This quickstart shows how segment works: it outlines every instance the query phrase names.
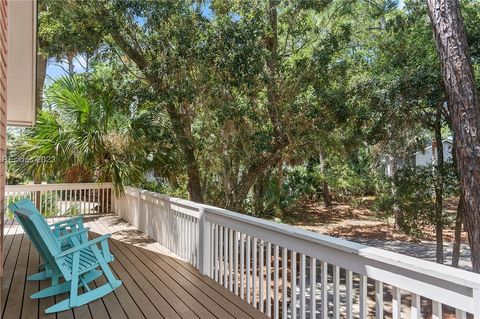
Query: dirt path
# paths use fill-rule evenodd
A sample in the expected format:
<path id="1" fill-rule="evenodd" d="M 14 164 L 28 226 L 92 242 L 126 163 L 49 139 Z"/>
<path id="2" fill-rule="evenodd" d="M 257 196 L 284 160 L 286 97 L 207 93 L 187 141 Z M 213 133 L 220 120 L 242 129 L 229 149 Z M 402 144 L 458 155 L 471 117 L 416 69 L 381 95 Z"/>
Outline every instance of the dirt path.
<path id="1" fill-rule="evenodd" d="M 425 236 L 421 239 L 412 237 L 401 233 L 394 228 L 393 220 L 381 220 L 369 208 L 372 202 L 367 199 L 360 207 L 354 208 L 347 204 L 335 204 L 329 210 L 318 204 L 307 204 L 302 208 L 289 212 L 284 221 L 288 224 L 316 232 L 349 240 L 363 244 L 435 262 L 435 248 L 434 233 L 432 229 L 424 229 Z M 444 243 L 445 264 L 450 266 L 452 254 L 453 229 L 445 229 L 444 235 L 445 245 Z M 469 250 L 466 234 L 462 235 L 463 242 L 461 248 L 460 267 L 464 269 L 471 269 Z M 454 200 L 446 201 L 446 210 L 451 213 L 455 213 L 456 204 Z"/>

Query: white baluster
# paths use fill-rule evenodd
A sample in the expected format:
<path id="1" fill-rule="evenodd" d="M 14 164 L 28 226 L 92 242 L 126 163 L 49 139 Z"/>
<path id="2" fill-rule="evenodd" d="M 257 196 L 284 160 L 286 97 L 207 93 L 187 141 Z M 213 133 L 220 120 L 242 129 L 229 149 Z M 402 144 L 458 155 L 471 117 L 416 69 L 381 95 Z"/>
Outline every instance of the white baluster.
<path id="1" fill-rule="evenodd" d="M 440 302 L 434 301 L 432 303 L 432 319 L 442 319 L 442 305 Z"/>
<path id="2" fill-rule="evenodd" d="M 233 261 L 233 253 L 234 255 L 233 248 L 233 237 L 234 233 L 232 229 L 230 229 L 229 232 L 229 290 L 233 292 L 233 274 L 237 275 L 236 274 L 236 268 L 234 268 Z"/>
<path id="3" fill-rule="evenodd" d="M 335 265 L 333 269 L 333 318 L 335 319 L 339 319 L 340 317 L 340 288 L 339 290 L 340 284 L 340 267 Z"/>
<path id="4" fill-rule="evenodd" d="M 360 277 L 360 288 L 359 286 L 360 294 L 360 310 L 359 308 L 360 314 L 360 318 L 362 319 L 366 319 L 368 314 L 367 303 L 368 296 L 367 293 L 367 277 L 362 275 Z"/>
<path id="5" fill-rule="evenodd" d="M 395 319 L 401 319 L 401 292 L 399 288 L 397 287 L 393 287 L 392 290 L 392 318 Z"/>
<path id="6" fill-rule="evenodd" d="M 383 287 L 383 282 L 377 281 L 375 281 L 375 305 L 376 319 L 383 319 L 384 315 L 384 307 L 383 294 L 384 296 Z"/>
<path id="7" fill-rule="evenodd" d="M 247 244 L 246 251 L 246 295 L 247 295 L 246 299 L 248 303 L 251 303 L 251 240 L 250 236 L 247 235 L 246 246 Z"/>
<path id="8" fill-rule="evenodd" d="M 260 272 L 259 281 L 259 307 L 260 311 L 264 312 L 264 302 L 265 298 L 264 289 L 265 291 L 264 284 L 264 269 L 265 265 L 264 258 L 264 242 L 260 240 L 259 253 L 259 257 L 260 263 L 259 268 Z"/>
<path id="9" fill-rule="evenodd" d="M 328 318 L 328 263 L 322 260 L 321 265 L 321 295 L 322 305 L 322 318 L 325 318 L 324 319 Z"/>
<path id="10" fill-rule="evenodd" d="M 346 318 L 348 319 L 352 319 L 353 317 L 353 284 L 352 280 L 353 275 L 351 270 L 346 270 Z"/>
<path id="11" fill-rule="evenodd" d="M 244 239 L 244 234 L 240 234 L 240 297 L 243 299 L 245 299 L 245 284 L 244 265 L 244 244 L 245 246 Z"/>
<path id="12" fill-rule="evenodd" d="M 296 252 L 292 251 L 291 253 L 292 257 L 291 261 L 292 265 L 291 282 L 292 289 L 291 290 L 291 303 L 292 315 L 292 319 L 296 319 L 297 317 L 297 302 L 296 289 L 297 285 L 296 268 L 296 263 L 297 265 L 296 258 Z"/>
<path id="13" fill-rule="evenodd" d="M 238 254 L 239 254 L 238 250 L 238 246 L 239 242 L 238 239 L 238 235 L 239 235 L 237 231 L 234 231 L 234 266 L 235 270 L 234 275 L 235 275 L 234 280 L 234 291 L 237 296 L 239 293 L 239 281 L 238 274 L 239 276 L 238 269 L 238 261 L 239 257 Z"/>
<path id="14" fill-rule="evenodd" d="M 467 313 L 458 309 L 455 309 L 455 313 L 456 319 L 465 319 L 467 318 L 466 314 Z"/>
<path id="15" fill-rule="evenodd" d="M 301 319 L 305 319 L 306 317 L 306 302 L 305 297 L 306 283 L 305 279 L 306 275 L 305 271 L 306 263 L 306 256 L 303 254 L 301 254 L 300 265 L 300 317 Z"/>
<path id="16" fill-rule="evenodd" d="M 310 257 L 310 309 L 311 313 L 310 318 L 316 318 L 316 265 L 317 263 L 315 258 Z M 322 305 L 323 303 L 324 297 L 323 295 L 321 296 L 322 300 Z M 322 313 L 322 318 L 324 318 L 323 315 Z M 323 282 L 322 285 L 323 287 Z"/>
<path id="17" fill-rule="evenodd" d="M 215 225 L 214 234 L 214 280 L 218 282 L 219 280 L 219 271 L 218 267 L 219 259 L 219 228 L 220 226 L 219 225 Z"/>
<path id="18" fill-rule="evenodd" d="M 271 243 L 269 242 L 267 243 L 266 252 L 266 295 L 267 293 L 266 300 L 267 314 L 270 318 L 271 316 L 271 286 L 272 288 L 271 281 L 272 274 L 271 269 Z"/>
<path id="19" fill-rule="evenodd" d="M 257 254 L 257 247 L 258 243 L 257 238 L 253 238 L 253 251 L 252 256 L 253 254 L 252 263 L 253 268 L 252 271 L 252 306 L 256 308 L 257 308 Z"/>
<path id="20" fill-rule="evenodd" d="M 228 288 L 228 245 L 229 245 L 228 236 L 229 229 L 228 228 L 224 228 L 224 240 L 223 244 L 224 248 L 224 263 L 223 261 L 224 268 L 224 287 L 227 288 Z"/>
<path id="21" fill-rule="evenodd" d="M 288 271 L 288 258 L 287 256 L 288 252 L 286 248 L 283 248 L 282 251 L 282 318 L 287 318 L 288 306 L 288 298 L 287 294 L 288 290 L 288 277 L 287 279 L 288 274 L 287 269 Z"/>
<path id="22" fill-rule="evenodd" d="M 279 318 L 279 295 L 278 291 L 279 275 L 279 246 L 275 244 L 274 249 L 274 299 L 274 318 L 277 319 Z"/>

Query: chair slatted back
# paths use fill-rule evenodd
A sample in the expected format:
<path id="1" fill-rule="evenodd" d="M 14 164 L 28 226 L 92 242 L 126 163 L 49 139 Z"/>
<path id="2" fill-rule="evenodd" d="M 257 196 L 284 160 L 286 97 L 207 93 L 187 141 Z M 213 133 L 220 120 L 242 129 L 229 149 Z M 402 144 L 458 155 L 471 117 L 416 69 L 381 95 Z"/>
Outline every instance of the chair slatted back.
<path id="1" fill-rule="evenodd" d="M 43 259 L 50 264 L 54 271 L 61 272 L 67 281 L 71 276 L 71 270 L 62 259 L 56 261 L 55 256 L 61 253 L 60 243 L 58 241 L 44 218 L 38 211 L 31 201 L 27 199 L 23 199 L 8 206 L 13 211 L 15 216 L 28 235 Z"/>
<path id="2" fill-rule="evenodd" d="M 24 219 L 17 214 L 18 209 L 21 207 L 28 209 L 32 211 L 36 211 L 36 208 L 32 202 L 27 200 L 23 200 L 23 199 L 9 205 L 9 209 L 13 212 L 15 218 L 26 232 L 31 242 L 32 242 L 39 253 L 41 258 L 45 262 L 47 257 L 46 252 L 39 243 L 37 238 L 31 236 L 32 230 L 29 225 L 29 223 L 26 223 Z"/>

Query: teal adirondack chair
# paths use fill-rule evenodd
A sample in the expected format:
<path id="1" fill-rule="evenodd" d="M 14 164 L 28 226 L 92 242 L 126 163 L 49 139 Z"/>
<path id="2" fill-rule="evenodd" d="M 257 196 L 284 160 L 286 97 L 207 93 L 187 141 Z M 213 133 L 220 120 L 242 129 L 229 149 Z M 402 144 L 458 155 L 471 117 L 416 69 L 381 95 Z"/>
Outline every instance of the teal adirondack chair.
<path id="1" fill-rule="evenodd" d="M 114 259 L 108 248 L 108 239 L 111 235 L 104 235 L 89 241 L 83 242 L 75 241 L 73 247 L 63 250 L 58 239 L 43 217 L 34 210 L 19 205 L 13 204 L 9 206 L 15 212 L 17 217 L 42 257 L 52 270 L 52 285 L 31 295 L 32 299 L 48 297 L 64 293 L 69 293 L 69 297 L 46 309 L 46 313 L 59 312 L 83 305 L 107 295 L 123 283 L 115 277 L 107 264 Z M 102 275 L 106 277 L 107 283 L 93 290 L 87 284 Z M 83 287 L 86 292 L 79 294 L 79 287 Z M 60 277 L 64 277 L 64 282 L 60 283 Z"/>
<path id="2" fill-rule="evenodd" d="M 49 225 L 60 244 L 63 250 L 65 250 L 72 247 L 80 242 L 88 241 L 88 235 L 89 227 L 85 228 L 83 222 L 83 217 L 78 216 L 55 223 Z M 17 215 L 15 211 L 20 207 L 23 207 L 42 216 L 32 201 L 28 199 L 22 199 L 8 206 L 14 214 L 16 220 L 21 224 L 25 230 L 26 226 L 23 222 Z M 50 266 L 47 262 L 42 264 L 38 267 L 44 270 L 40 272 L 29 276 L 28 275 L 27 280 L 34 281 L 52 278 L 52 271 Z M 35 247 L 39 250 L 38 244 L 34 237 L 32 241 Z"/>

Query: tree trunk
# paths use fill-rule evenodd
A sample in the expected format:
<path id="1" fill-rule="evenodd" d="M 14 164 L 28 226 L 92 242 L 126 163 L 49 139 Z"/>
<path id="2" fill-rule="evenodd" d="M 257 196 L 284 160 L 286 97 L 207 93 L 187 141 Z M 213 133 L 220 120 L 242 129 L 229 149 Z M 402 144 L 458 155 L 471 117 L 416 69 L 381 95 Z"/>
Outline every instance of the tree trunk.
<path id="1" fill-rule="evenodd" d="M 452 251 L 452 267 L 458 267 L 459 263 L 460 256 L 461 240 L 461 236 L 464 220 L 464 196 L 462 190 L 460 186 L 460 195 L 455 221 L 454 241 Z M 456 148 L 456 138 L 454 134 L 453 138 L 452 157 L 452 164 L 454 168 L 457 179 L 459 179 L 459 175 L 457 158 L 455 150 Z M 451 130 L 451 121 L 447 121 L 447 122 Z"/>
<path id="2" fill-rule="evenodd" d="M 191 129 L 190 124 L 186 121 L 185 116 L 183 116 L 177 111 L 173 105 L 168 105 L 167 109 L 177 141 L 182 151 L 186 167 L 186 170 L 188 178 L 188 188 L 190 200 L 201 203 L 203 203 L 203 199 L 202 192 L 200 174 L 195 153 L 195 147 L 191 133 Z"/>
<path id="3" fill-rule="evenodd" d="M 280 159 L 277 165 L 277 174 L 276 179 L 277 185 L 277 195 L 276 193 L 277 198 L 275 200 L 275 211 L 274 213 L 276 218 L 278 218 L 282 219 L 283 217 L 283 212 L 281 206 L 282 189 L 283 185 L 283 159 Z"/>
<path id="4" fill-rule="evenodd" d="M 458 267 L 459 263 L 460 256 L 461 240 L 461 236 L 463 223 L 464 207 L 464 199 L 463 192 L 461 192 L 459 201 L 457 211 L 455 222 L 454 241 L 452 251 L 452 266 L 454 267 Z"/>
<path id="5" fill-rule="evenodd" d="M 260 215 L 263 211 L 263 205 L 264 187 L 266 176 L 262 175 L 259 175 L 254 185 L 254 211 L 256 216 Z"/>
<path id="6" fill-rule="evenodd" d="M 320 172 L 323 177 L 322 188 L 322 194 L 324 205 L 327 208 L 331 206 L 331 200 L 328 183 L 325 176 L 325 158 L 322 150 L 320 148 L 319 155 L 319 160 Z"/>
<path id="7" fill-rule="evenodd" d="M 74 74 L 74 63 L 73 65 L 74 54 L 73 52 L 69 52 L 67 55 L 68 70 L 68 74 L 71 78 Z"/>
<path id="8" fill-rule="evenodd" d="M 182 153 L 188 179 L 188 188 L 190 200 L 201 203 L 203 203 L 203 199 L 200 175 L 200 171 L 198 165 L 195 154 L 195 143 L 192 136 L 190 121 L 187 115 L 181 113 L 171 104 L 167 104 L 166 108 L 177 142 Z M 122 33 L 122 26 L 117 25 L 111 29 L 111 35 L 116 43 L 137 66 L 139 70 L 143 72 L 154 91 L 161 93 L 167 89 L 161 79 L 148 72 L 148 63 L 142 53 L 128 42 Z"/>
<path id="9" fill-rule="evenodd" d="M 35 106 L 37 115 L 42 109 L 43 103 L 43 97 L 44 87 L 46 75 L 47 63 L 48 59 L 45 57 L 40 53 L 38 53 L 36 57 L 36 62 L 37 66 L 36 73 L 36 95 Z"/>
<path id="10" fill-rule="evenodd" d="M 441 133 L 441 118 L 442 114 L 439 106 L 436 111 L 434 128 L 435 132 L 436 157 L 435 170 L 435 222 L 436 244 L 436 262 L 442 264 L 444 259 L 443 256 L 443 172 L 444 168 L 443 145 Z M 432 155 L 433 153 L 433 146 L 432 148 Z"/>
<path id="11" fill-rule="evenodd" d="M 478 92 L 476 86 L 467 42 L 458 0 L 427 0 L 429 14 L 432 25 L 433 33 L 442 68 L 442 74 L 448 98 L 448 105 L 451 116 L 454 133 L 457 139 L 456 151 L 461 183 L 465 198 L 464 207 L 465 228 L 468 234 L 472 259 L 473 272 L 480 273 L 480 109 Z"/>
<path id="12" fill-rule="evenodd" d="M 270 31 L 265 39 L 265 47 L 268 52 L 266 60 L 267 88 L 267 108 L 273 131 L 271 146 L 271 151 L 261 155 L 251 163 L 236 185 L 232 195 L 232 199 L 230 209 L 235 210 L 242 210 L 243 203 L 248 193 L 252 187 L 258 175 L 262 174 L 273 167 L 278 164 L 282 157 L 282 151 L 289 143 L 287 135 L 282 131 L 281 118 L 282 118 L 278 91 L 278 83 L 277 66 L 279 58 L 278 53 L 278 31 L 277 0 L 269 0 L 267 6 Z"/>
<path id="13" fill-rule="evenodd" d="M 399 207 L 398 203 L 397 202 L 397 191 L 395 183 L 393 178 L 396 174 L 397 170 L 397 160 L 395 156 L 389 155 L 388 159 L 391 165 L 391 194 L 393 198 L 393 208 L 395 228 L 397 230 L 401 230 L 403 226 L 403 214 Z"/>
<path id="14" fill-rule="evenodd" d="M 277 67 L 278 59 L 278 33 L 277 0 L 269 0 L 268 8 L 269 16 L 269 25 L 270 29 L 269 35 L 266 39 L 266 49 L 268 50 L 269 54 L 266 60 L 266 72 L 268 76 L 267 91 L 267 98 L 268 102 L 267 105 L 270 119 L 274 133 L 274 138 L 280 138 L 282 135 L 280 121 L 280 115 L 278 101 Z"/>
<path id="15" fill-rule="evenodd" d="M 43 104 L 43 96 L 46 74 L 48 58 L 44 56 L 40 53 L 37 53 L 36 60 L 37 67 L 36 76 L 36 85 L 35 106 L 36 114 L 42 111 Z M 40 212 L 41 204 L 41 192 L 36 190 L 35 195 L 35 203 L 36 207 Z M 33 178 L 34 180 L 34 184 L 41 184 L 41 177 L 36 174 Z M 39 41 L 36 42 L 39 43 Z"/>

